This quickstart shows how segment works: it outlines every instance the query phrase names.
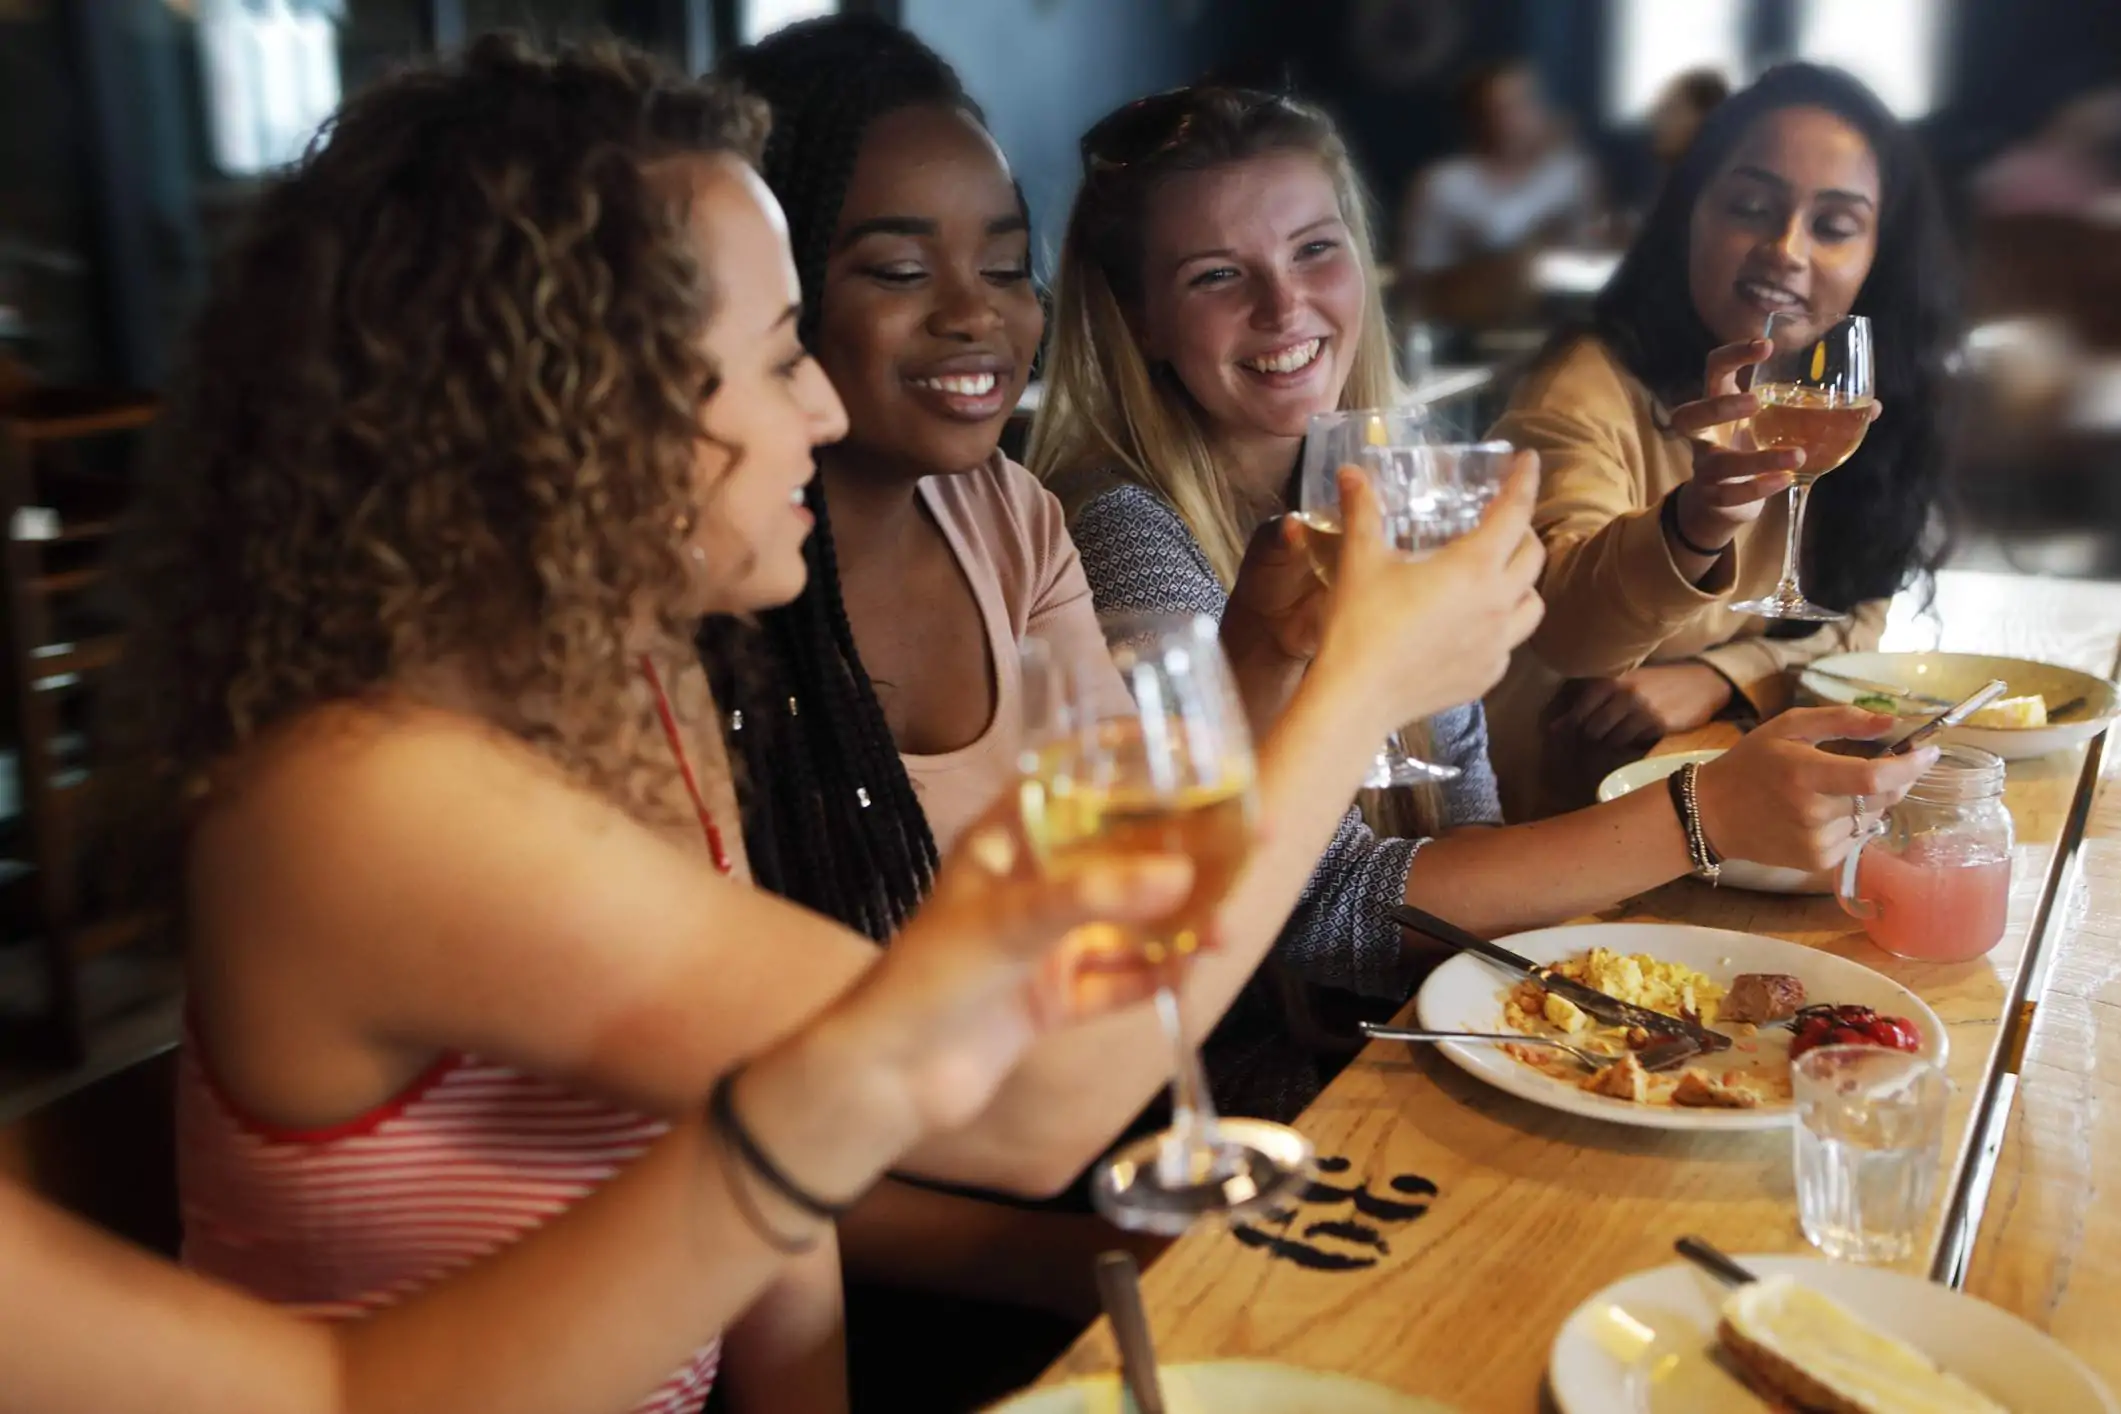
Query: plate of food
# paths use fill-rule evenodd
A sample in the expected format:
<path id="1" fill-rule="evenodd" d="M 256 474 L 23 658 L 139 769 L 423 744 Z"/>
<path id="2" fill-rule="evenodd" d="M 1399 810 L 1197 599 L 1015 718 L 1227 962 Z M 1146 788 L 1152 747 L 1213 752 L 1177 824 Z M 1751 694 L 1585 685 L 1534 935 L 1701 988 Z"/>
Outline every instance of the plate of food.
<path id="1" fill-rule="evenodd" d="M 1511 1094 L 1560 1111 L 1637 1127 L 1684 1130 L 1762 1130 L 1794 1123 L 1789 1074 L 1792 1053 L 1826 1042 L 1867 1042 L 1911 1050 L 1941 1064 L 1949 1048 L 1943 1022 L 1915 994 L 1874 970 L 1833 954 L 1775 938 L 1704 927 L 1649 923 L 1610 923 L 1547 928 L 1499 940 L 1523 958 L 1610 996 L 1670 1016 L 1693 1020 L 1732 1039 L 1728 1048 L 1658 1070 L 1636 1060 L 1654 1038 L 1602 1025 L 1559 996 L 1468 953 L 1439 964 L 1416 996 L 1416 1014 L 1424 1030 L 1514 1034 L 1567 1043 L 1597 1058 L 1595 1069 L 1547 1045 L 1441 1042 L 1437 1048 L 1468 1073 Z"/>
<path id="2" fill-rule="evenodd" d="M 1832 871 L 1814 873 L 1734 859 L 1723 862 L 1719 881 L 1721 885 L 1754 891 L 1784 894 L 1832 894 L 1835 886 Z M 1686 764 L 1711 761 L 1723 754 L 1722 748 L 1651 756 L 1621 766 L 1605 777 L 1598 787 L 1597 798 L 1601 803 L 1613 800 L 1649 785 L 1659 784 Z"/>
<path id="3" fill-rule="evenodd" d="M 1168 1414 L 1311 1414 L 1315 1411 L 1331 1411 L 1335 1414 L 1453 1414 L 1447 1406 L 1346 1376 L 1261 1361 L 1231 1360 L 1159 1366 L 1159 1384 Z M 1024 1393 L 988 1410 L 986 1414 L 1132 1414 L 1136 1407 L 1117 1374 L 1103 1374 Z"/>
<path id="4" fill-rule="evenodd" d="M 2113 683 L 2066 667 L 2032 660 L 1965 653 L 1866 652 L 1833 655 L 1815 661 L 1801 672 L 1798 686 L 1812 700 L 1824 703 L 1853 703 L 1913 720 L 1930 717 L 1996 678 L 2007 684 L 2006 696 L 1973 714 L 1966 723 L 1942 733 L 1941 739 L 1987 750 L 2006 760 L 2029 759 L 2079 744 L 2097 734 L 2121 709 L 2121 697 Z"/>
<path id="5" fill-rule="evenodd" d="M 1628 1277 L 1593 1295 L 1566 1320 L 1554 1341 L 1549 1360 L 1549 1385 L 1562 1414 L 1776 1414 L 1798 1408 L 1885 1414 L 2121 1414 L 2111 1394 L 2084 1364 L 2055 1341 L 2009 1313 L 1965 1294 L 1901 1272 L 1803 1257 L 1753 1255 L 1738 1260 L 1760 1279 L 1732 1289 L 1691 1265 L 1670 1265 Z"/>

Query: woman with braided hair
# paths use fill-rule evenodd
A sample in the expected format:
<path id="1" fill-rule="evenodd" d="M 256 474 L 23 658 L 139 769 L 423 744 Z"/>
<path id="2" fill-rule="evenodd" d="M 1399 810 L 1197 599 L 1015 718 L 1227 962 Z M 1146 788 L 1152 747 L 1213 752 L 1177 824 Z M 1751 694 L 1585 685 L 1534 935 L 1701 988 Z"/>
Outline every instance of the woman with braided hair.
<path id="1" fill-rule="evenodd" d="M 1087 662 L 1106 662 L 1103 636 L 1058 502 L 998 449 L 1003 428 L 1029 376 L 1045 323 L 1030 269 L 1028 215 L 1003 158 L 950 67 L 909 34 L 878 20 L 842 17 L 792 27 L 731 57 L 723 71 L 769 102 L 775 119 L 761 168 L 786 212 L 804 298 L 802 334 L 849 410 L 847 438 L 820 450 L 806 592 L 759 618 L 763 663 L 728 687 L 728 739 L 747 767 L 747 841 L 763 882 L 883 938 L 919 897 L 932 860 L 1017 773 L 1021 640 L 1033 633 Z M 1339 735 L 1322 718 L 1352 713 L 1390 726 L 1396 700 L 1467 701 L 1501 661 L 1497 645 L 1526 631 L 1516 587 L 1533 572 L 1510 500 L 1464 561 L 1431 560 L 1441 573 L 1343 593 L 1325 630 L 1342 660 L 1312 674 L 1290 719 L 1260 743 L 1263 814 L 1272 828 L 1221 918 L 1221 950 L 1190 973 L 1183 1004 L 1202 1035 L 1224 1013 L 1264 954 L 1365 768 L 1368 732 Z M 897 1283 L 1056 1307 L 1078 1316 L 1094 1309 L 1089 1254 L 1112 1239 L 1082 1218 L 1006 1211 L 965 1196 L 886 1184 L 841 1229 L 850 1269 Z M 1121 1039 L 1083 1075 L 1086 1087 L 1157 1038 L 1145 1016 L 1140 1033 Z M 753 631 L 725 622 L 709 626 L 710 646 Z M 1106 679 L 1115 706 L 1125 693 L 1115 672 Z"/>

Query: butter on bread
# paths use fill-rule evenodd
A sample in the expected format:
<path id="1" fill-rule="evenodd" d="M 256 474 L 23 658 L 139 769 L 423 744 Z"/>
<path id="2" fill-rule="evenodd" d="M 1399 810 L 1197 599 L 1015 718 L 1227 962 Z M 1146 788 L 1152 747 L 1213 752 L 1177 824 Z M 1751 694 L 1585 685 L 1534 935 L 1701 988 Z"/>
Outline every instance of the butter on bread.
<path id="1" fill-rule="evenodd" d="M 1799 1406 L 1826 1414 L 2009 1414 L 2008 1410 L 1962 1380 L 1937 1368 L 1924 1354 L 1869 1325 L 1837 1303 L 1787 1276 L 1778 1274 L 1741 1286 L 1724 1298 L 1718 1334 L 1724 1345 L 1764 1384 Z"/>

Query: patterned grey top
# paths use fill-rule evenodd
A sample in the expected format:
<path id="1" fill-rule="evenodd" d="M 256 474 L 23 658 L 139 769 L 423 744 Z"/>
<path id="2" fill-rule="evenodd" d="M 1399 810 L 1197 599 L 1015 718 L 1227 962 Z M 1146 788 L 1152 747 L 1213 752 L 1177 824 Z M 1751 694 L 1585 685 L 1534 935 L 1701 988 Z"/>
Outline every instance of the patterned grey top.
<path id="1" fill-rule="evenodd" d="M 1276 945 L 1277 954 L 1305 981 L 1377 998 L 1405 999 L 1416 979 L 1397 930 L 1383 910 L 1403 900 L 1408 868 L 1424 841 L 1377 836 L 1351 807 L 1324 853 Z M 1128 482 L 1100 492 L 1080 506 L 1069 526 L 1099 611 L 1199 612 L 1220 619 L 1227 596 L 1199 545 L 1173 507 L 1149 489 Z M 1315 1093 L 1319 1083 L 1279 1026 L 1279 1011 L 1263 988 L 1255 985 L 1231 1012 L 1206 1049 L 1217 1099 L 1235 1112 L 1287 1120 Z M 1443 785 L 1445 816 L 1451 825 L 1501 823 L 1501 813 L 1482 708 L 1478 702 L 1430 718 L 1434 759 L 1458 767 L 1462 775 Z"/>

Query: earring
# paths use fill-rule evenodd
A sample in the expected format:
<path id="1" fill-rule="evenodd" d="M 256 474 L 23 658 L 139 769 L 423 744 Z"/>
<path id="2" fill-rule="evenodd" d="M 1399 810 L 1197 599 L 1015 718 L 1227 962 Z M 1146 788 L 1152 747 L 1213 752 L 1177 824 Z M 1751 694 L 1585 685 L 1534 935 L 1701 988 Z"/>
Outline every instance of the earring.
<path id="1" fill-rule="evenodd" d="M 707 557 L 703 549 L 697 545 L 687 544 L 686 553 L 697 566 L 704 568 L 707 562 Z"/>

